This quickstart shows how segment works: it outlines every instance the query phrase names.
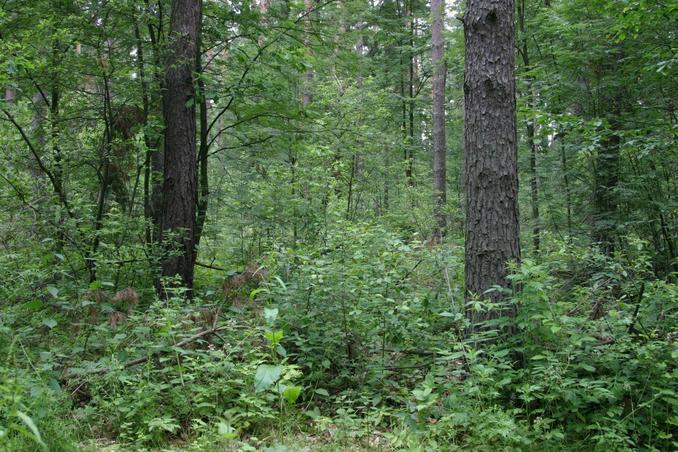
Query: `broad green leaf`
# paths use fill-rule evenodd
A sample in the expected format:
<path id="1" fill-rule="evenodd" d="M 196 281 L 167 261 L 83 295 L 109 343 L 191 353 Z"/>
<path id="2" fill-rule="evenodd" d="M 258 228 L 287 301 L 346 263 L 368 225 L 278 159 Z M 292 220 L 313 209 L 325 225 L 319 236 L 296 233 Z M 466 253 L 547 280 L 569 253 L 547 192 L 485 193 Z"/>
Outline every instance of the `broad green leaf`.
<path id="1" fill-rule="evenodd" d="M 35 310 L 40 308 L 43 306 L 43 302 L 39 300 L 33 300 L 23 305 L 24 308 L 30 310 Z"/>
<path id="2" fill-rule="evenodd" d="M 256 371 L 254 384 L 255 388 L 255 392 L 261 392 L 265 390 L 275 383 L 280 378 L 282 370 L 282 366 L 274 366 L 266 364 L 263 364 L 258 367 Z"/>
<path id="3" fill-rule="evenodd" d="M 43 441 L 40 433 L 37 427 L 31 418 L 27 415 L 21 411 L 17 411 L 16 414 L 19 418 L 30 430 L 34 436 L 35 441 L 39 444 L 46 449 L 47 447 Z"/>
<path id="4" fill-rule="evenodd" d="M 294 404 L 298 398 L 301 392 L 301 387 L 297 386 L 289 386 L 283 391 L 283 395 L 287 402 L 291 404 Z"/>
<path id="5" fill-rule="evenodd" d="M 49 286 L 48 285 L 47 290 L 54 298 L 58 298 L 59 289 L 53 286 Z"/>
<path id="6" fill-rule="evenodd" d="M 51 329 L 55 327 L 57 325 L 57 321 L 53 319 L 49 318 L 48 319 L 44 319 L 42 323 L 44 325 Z"/>
<path id="7" fill-rule="evenodd" d="M 264 316 L 265 320 L 268 325 L 273 325 L 275 322 L 277 318 L 279 312 L 278 308 L 264 308 Z"/>

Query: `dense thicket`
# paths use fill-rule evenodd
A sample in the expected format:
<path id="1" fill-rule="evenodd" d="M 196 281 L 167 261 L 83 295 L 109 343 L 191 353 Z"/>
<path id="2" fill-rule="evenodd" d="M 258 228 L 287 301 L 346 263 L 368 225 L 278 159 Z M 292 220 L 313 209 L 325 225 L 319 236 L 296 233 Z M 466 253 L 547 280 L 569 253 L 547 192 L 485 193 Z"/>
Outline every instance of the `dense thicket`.
<path id="1" fill-rule="evenodd" d="M 262 447 L 400 449 L 673 449 L 677 448 L 678 193 L 676 4 L 645 0 L 362 1 L 6 0 L 0 4 L 0 374 L 0 449 L 97 450 L 111 443 L 123 449 L 164 448 L 204 450 Z"/>

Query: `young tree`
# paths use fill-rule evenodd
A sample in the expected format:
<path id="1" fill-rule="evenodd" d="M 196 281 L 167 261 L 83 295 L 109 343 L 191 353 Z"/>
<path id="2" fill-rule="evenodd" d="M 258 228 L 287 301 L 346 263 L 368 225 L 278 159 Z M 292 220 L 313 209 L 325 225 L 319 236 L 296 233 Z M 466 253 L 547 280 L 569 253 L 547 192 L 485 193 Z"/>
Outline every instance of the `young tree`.
<path id="1" fill-rule="evenodd" d="M 433 68 L 432 85 L 432 111 L 433 133 L 433 193 L 434 215 L 436 225 L 434 231 L 434 240 L 440 241 L 445 234 L 447 224 L 445 211 L 446 199 L 446 153 L 445 130 L 445 96 L 446 64 L 444 58 L 445 50 L 443 32 L 444 0 L 431 0 L 432 32 L 432 64 Z"/>
<path id="2" fill-rule="evenodd" d="M 201 5 L 199 1 L 191 0 L 174 0 L 171 13 L 168 58 L 165 70 L 165 97 L 164 101 L 165 143 L 163 195 L 163 214 L 161 228 L 161 238 L 170 245 L 162 262 L 162 276 L 179 275 L 184 286 L 192 288 L 195 256 L 196 186 L 196 140 L 195 107 L 196 97 L 194 81 L 195 64 L 198 50 L 198 35 L 201 13 Z"/>
<path id="3" fill-rule="evenodd" d="M 516 128 L 516 111 L 514 65 L 514 0 L 468 0 L 464 23 L 465 45 L 465 125 L 464 164 L 466 209 L 465 232 L 465 293 L 467 298 L 477 295 L 481 296 L 493 286 L 509 287 L 507 262 L 520 260 Z M 503 310 L 494 310 L 489 312 L 469 312 L 473 332 L 480 322 L 499 316 Z M 497 290 L 489 296 L 494 301 L 501 301 L 503 294 Z"/>

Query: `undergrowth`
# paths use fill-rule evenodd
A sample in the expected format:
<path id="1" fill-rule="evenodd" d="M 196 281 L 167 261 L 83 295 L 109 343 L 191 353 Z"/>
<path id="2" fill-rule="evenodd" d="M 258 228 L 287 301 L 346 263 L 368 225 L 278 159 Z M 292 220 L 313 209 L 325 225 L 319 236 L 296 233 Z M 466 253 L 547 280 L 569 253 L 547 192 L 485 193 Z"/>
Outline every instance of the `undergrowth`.
<path id="1" fill-rule="evenodd" d="M 526 450 L 627 449 L 668 450 L 678 448 L 678 348 L 676 338 L 678 289 L 673 283 L 655 278 L 640 240 L 634 254 L 606 258 L 588 250 L 553 240 L 540 264 L 526 259 L 511 277 L 523 290 L 509 297 L 518 314 L 515 319 L 502 318 L 489 330 L 514 332 L 497 338 L 463 337 L 467 327 L 465 309 L 496 309 L 478 299 L 465 307 L 462 292 L 463 249 L 455 244 L 436 247 L 404 240 L 377 226 L 352 224 L 328 236 L 321 247 L 276 250 L 260 263 L 268 271 L 265 283 L 224 297 L 214 276 L 205 272 L 192 300 L 179 290 L 166 300 L 156 299 L 150 287 L 140 287 L 141 300 L 128 317 L 112 326 L 106 314 L 116 307 L 91 300 L 93 291 L 109 288 L 110 280 L 82 287 L 77 281 L 40 270 L 40 265 L 17 267 L 1 262 L 7 273 L 22 272 L 22 285 L 4 285 L 0 324 L 0 447 L 5 450 L 319 450 L 455 450 L 478 449 Z"/>

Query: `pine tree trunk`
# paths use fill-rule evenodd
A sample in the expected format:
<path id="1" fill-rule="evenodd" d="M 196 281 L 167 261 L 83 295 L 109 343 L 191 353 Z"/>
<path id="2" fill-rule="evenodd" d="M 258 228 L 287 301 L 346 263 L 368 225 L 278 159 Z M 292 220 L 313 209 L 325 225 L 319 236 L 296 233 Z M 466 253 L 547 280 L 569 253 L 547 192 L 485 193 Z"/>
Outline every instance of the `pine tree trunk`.
<path id="1" fill-rule="evenodd" d="M 161 228 L 161 239 L 168 244 L 167 254 L 162 257 L 162 276 L 180 275 L 182 285 L 191 289 L 193 283 L 196 205 L 196 138 L 194 73 L 198 47 L 198 35 L 200 16 L 200 2 L 193 0 L 174 0 L 170 22 L 169 53 L 165 73 L 165 98 L 164 102 L 165 140 L 163 195 L 163 214 Z"/>
<path id="2" fill-rule="evenodd" d="M 432 111 L 433 133 L 433 198 L 435 226 L 434 233 L 434 240 L 441 241 L 445 234 L 447 226 L 447 221 L 445 212 L 446 200 L 446 153 L 445 130 L 445 95 L 446 65 L 444 57 L 445 50 L 443 32 L 444 0 L 431 0 L 432 28 L 432 64 L 433 68 L 432 85 Z"/>
<path id="3" fill-rule="evenodd" d="M 465 292 L 467 300 L 477 295 L 483 297 L 485 292 L 494 286 L 509 288 L 507 261 L 520 261 L 516 129 L 516 111 L 514 65 L 514 0 L 467 0 L 467 11 L 464 18 L 465 48 L 465 156 L 464 160 L 466 209 L 465 236 Z M 472 331 L 481 329 L 480 322 L 504 315 L 512 315 L 512 310 L 497 309 L 487 312 L 468 311 Z M 486 297 L 498 303 L 506 296 L 495 290 Z"/>

